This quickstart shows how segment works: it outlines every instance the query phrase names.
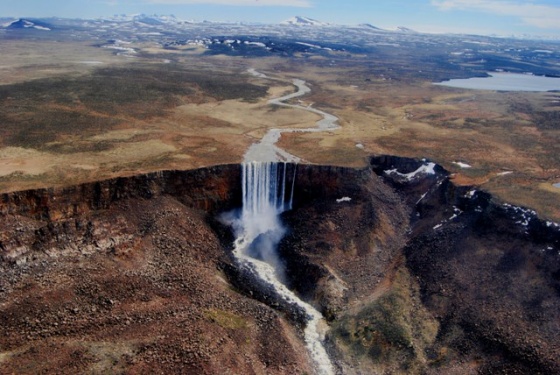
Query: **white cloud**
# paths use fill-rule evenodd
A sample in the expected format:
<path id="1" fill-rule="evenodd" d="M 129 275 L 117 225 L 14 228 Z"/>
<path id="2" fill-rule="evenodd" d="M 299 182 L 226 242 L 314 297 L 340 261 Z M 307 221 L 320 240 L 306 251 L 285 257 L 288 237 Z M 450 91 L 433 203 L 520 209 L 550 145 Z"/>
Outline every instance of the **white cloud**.
<path id="1" fill-rule="evenodd" d="M 431 4 L 443 11 L 458 10 L 467 10 L 480 11 L 499 15 L 517 17 L 527 24 L 539 28 L 560 29 L 560 7 L 538 4 L 533 1 L 495 0 L 431 0 Z"/>
<path id="2" fill-rule="evenodd" d="M 176 5 L 185 4 L 203 4 L 208 5 L 212 4 L 219 5 L 244 6 L 276 6 L 299 7 L 311 7 L 312 5 L 310 1 L 306 0 L 148 0 L 149 3 L 158 4 L 172 4 Z"/>

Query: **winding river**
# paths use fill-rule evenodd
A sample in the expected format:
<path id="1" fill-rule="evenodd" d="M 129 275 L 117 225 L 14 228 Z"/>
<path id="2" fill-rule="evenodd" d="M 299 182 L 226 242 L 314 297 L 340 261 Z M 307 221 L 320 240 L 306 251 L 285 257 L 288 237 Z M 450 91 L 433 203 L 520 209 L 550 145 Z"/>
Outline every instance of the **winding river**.
<path id="1" fill-rule="evenodd" d="M 295 79 L 291 82 L 297 87 L 297 91 L 278 98 L 269 99 L 268 104 L 299 109 L 320 115 L 323 118 L 316 122 L 316 127 L 312 128 L 274 129 L 270 129 L 264 137 L 257 143 L 250 146 L 244 157 L 245 162 L 257 161 L 270 162 L 290 162 L 297 163 L 302 160 L 275 145 L 280 138 L 282 133 L 305 132 L 320 132 L 334 130 L 341 127 L 337 124 L 338 118 L 331 114 L 311 107 L 285 103 L 287 101 L 310 93 L 311 89 L 307 86 L 305 81 L 299 79 Z M 259 78 L 268 79 L 267 76 L 250 68 L 249 73 Z"/>

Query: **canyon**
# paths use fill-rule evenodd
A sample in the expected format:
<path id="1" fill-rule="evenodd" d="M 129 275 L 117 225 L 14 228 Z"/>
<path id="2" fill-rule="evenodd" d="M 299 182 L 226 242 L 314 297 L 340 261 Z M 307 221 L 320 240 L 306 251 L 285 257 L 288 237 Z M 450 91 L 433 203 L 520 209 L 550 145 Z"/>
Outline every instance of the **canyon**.
<path id="1" fill-rule="evenodd" d="M 446 79 L 482 77 L 496 71 L 558 76 L 558 45 L 550 42 L 390 32 L 361 27 L 301 28 L 212 24 L 146 24 L 134 21 L 102 20 L 91 22 L 52 19 L 52 30 L 1 29 L 3 75 L 0 80 L 0 270 L 0 374 L 71 373 L 319 374 L 560 374 L 560 237 L 558 193 L 558 93 L 469 91 L 432 84 Z"/>
<path id="2" fill-rule="evenodd" d="M 0 267 L 3 276 L 0 281 L 1 373 L 109 372 L 132 373 L 172 372 L 282 374 L 315 372 L 303 339 L 306 319 L 298 307 L 278 297 L 266 284 L 239 268 L 232 254 L 234 234 L 220 219 L 222 213 L 242 208 L 241 166 L 233 164 L 185 171 L 164 171 L 100 181 L 63 188 L 37 189 L 2 194 L 0 205 Z M 319 310 L 328 322 L 324 344 L 337 373 L 484 373 L 555 373 L 560 371 L 558 336 L 560 273 L 560 228 L 556 223 L 539 219 L 534 212 L 498 201 L 487 193 L 468 186 L 456 186 L 442 167 L 429 161 L 389 156 L 372 156 L 366 169 L 299 164 L 295 172 L 293 206 L 280 217 L 287 231 L 277 250 L 285 268 L 286 283 L 299 297 Z"/>

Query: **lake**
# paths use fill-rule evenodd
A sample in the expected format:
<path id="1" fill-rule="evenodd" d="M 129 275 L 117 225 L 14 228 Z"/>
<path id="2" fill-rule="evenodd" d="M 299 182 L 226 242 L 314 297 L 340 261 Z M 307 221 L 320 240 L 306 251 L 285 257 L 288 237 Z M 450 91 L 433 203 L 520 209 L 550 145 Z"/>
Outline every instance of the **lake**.
<path id="1" fill-rule="evenodd" d="M 480 77 L 465 79 L 452 79 L 448 81 L 441 82 L 433 84 L 444 86 L 459 88 L 485 90 L 508 91 L 527 91 L 538 92 L 560 90 L 560 78 L 556 78 L 541 76 L 537 76 L 529 74 L 521 74 L 496 72 L 488 73 L 491 77 L 481 78 Z"/>

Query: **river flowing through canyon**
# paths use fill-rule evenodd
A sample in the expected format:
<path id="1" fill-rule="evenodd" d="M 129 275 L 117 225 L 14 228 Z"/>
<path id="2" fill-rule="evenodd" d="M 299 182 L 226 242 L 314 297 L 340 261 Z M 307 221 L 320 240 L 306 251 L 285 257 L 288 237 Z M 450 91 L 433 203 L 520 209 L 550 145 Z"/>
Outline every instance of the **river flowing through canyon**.
<path id="1" fill-rule="evenodd" d="M 321 313 L 311 305 L 302 300 L 284 284 L 284 272 L 282 264 L 277 253 L 277 247 L 285 233 L 285 229 L 280 219 L 282 213 L 292 208 L 296 167 L 301 159 L 280 148 L 276 144 L 284 132 L 318 132 L 338 129 L 338 117 L 311 107 L 285 103 L 289 100 L 308 94 L 311 90 L 302 79 L 294 79 L 293 84 L 297 87 L 298 91 L 268 101 L 269 104 L 299 109 L 318 114 L 324 118 L 316 122 L 316 128 L 270 129 L 260 141 L 250 146 L 244 157 L 242 173 L 242 211 L 234 226 L 236 237 L 233 253 L 240 265 L 258 276 L 262 281 L 271 286 L 279 296 L 287 302 L 298 306 L 305 311 L 308 320 L 304 332 L 306 345 L 315 364 L 316 371 L 322 375 L 334 374 L 334 369 L 323 343 L 327 326 Z M 289 165 L 293 165 L 293 169 L 290 186 L 288 186 L 287 173 Z M 259 78 L 267 79 L 267 76 L 254 70 L 248 72 Z"/>

